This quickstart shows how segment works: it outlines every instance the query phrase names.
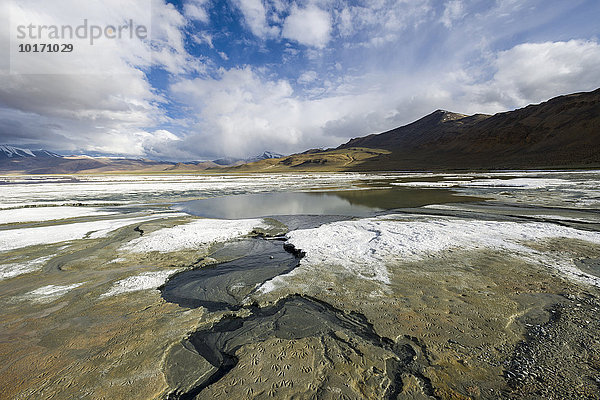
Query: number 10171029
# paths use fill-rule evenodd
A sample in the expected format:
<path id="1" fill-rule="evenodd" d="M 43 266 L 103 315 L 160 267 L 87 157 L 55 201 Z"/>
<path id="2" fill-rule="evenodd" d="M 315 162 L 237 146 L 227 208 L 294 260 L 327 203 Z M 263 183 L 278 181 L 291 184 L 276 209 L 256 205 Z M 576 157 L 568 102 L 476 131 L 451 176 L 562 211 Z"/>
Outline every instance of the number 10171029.
<path id="1" fill-rule="evenodd" d="M 25 44 L 19 44 L 18 48 L 20 53 L 40 53 L 44 52 L 48 53 L 65 52 L 72 52 L 74 48 L 73 44 L 44 44 L 46 43 L 38 44 L 31 44 L 27 43 Z"/>

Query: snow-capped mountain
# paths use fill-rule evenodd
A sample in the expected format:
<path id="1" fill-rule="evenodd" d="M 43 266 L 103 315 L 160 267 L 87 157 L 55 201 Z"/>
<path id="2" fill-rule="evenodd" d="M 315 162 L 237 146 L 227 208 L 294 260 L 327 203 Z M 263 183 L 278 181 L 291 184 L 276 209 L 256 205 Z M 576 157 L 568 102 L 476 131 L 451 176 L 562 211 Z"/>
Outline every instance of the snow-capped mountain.
<path id="1" fill-rule="evenodd" d="M 7 145 L 0 145 L 0 159 L 14 159 L 34 157 L 47 158 L 61 158 L 62 156 L 52 152 L 43 149 L 35 150 L 25 149 Z"/>
<path id="2" fill-rule="evenodd" d="M 268 151 L 264 151 L 263 154 L 244 160 L 246 162 L 251 162 L 258 161 L 266 159 L 274 159 L 284 157 L 284 155 L 273 152 Z"/>
<path id="3" fill-rule="evenodd" d="M 262 160 L 267 159 L 272 159 L 284 157 L 284 155 L 274 152 L 266 151 L 259 155 L 245 159 L 239 158 L 226 157 L 212 161 L 215 163 L 222 166 L 226 166 L 243 164 Z"/>

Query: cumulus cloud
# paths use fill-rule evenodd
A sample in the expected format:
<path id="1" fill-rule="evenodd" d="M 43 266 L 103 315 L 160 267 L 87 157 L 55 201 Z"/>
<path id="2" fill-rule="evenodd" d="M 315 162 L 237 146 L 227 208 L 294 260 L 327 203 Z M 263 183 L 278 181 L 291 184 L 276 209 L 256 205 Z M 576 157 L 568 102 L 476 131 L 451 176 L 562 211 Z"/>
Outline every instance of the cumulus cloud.
<path id="1" fill-rule="evenodd" d="M 185 48 L 185 27 L 187 22 L 184 16 L 180 14 L 173 5 L 165 2 L 165 0 L 152 0 L 152 11 L 151 56 L 151 65 L 162 67 L 172 74 L 176 74 L 199 71 L 203 71 L 203 64 L 196 58 L 191 56 Z"/>
<path id="2" fill-rule="evenodd" d="M 275 26 L 270 26 L 266 17 L 266 10 L 261 0 L 235 0 L 235 3 L 242 13 L 246 24 L 254 35 L 262 39 L 279 34 L 279 29 Z"/>
<path id="3" fill-rule="evenodd" d="M 375 96 L 370 94 L 353 96 L 335 95 L 320 99 L 308 99 L 295 95 L 290 83 L 285 80 L 271 81 L 250 68 L 222 70 L 221 75 L 214 79 L 197 79 L 180 81 L 172 87 L 173 96 L 195 110 L 197 123 L 194 133 L 183 140 L 181 146 L 187 146 L 191 143 L 201 143 L 207 148 L 222 154 L 228 154 L 236 156 L 246 156 L 261 152 L 266 149 L 286 153 L 306 148 L 310 146 L 329 146 L 338 144 L 341 138 L 324 133 L 327 124 L 353 114 L 362 114 L 360 109 L 365 103 L 376 102 Z"/>
<path id="4" fill-rule="evenodd" d="M 314 147 L 334 147 L 350 138 L 391 128 L 431 111 L 431 107 L 439 108 L 440 104 L 447 104 L 450 94 L 435 85 L 428 87 L 416 84 L 409 79 L 392 78 L 386 74 L 360 77 L 354 82 L 331 86 L 329 93 L 321 96 L 307 97 L 294 91 L 290 82 L 286 80 L 273 81 L 250 67 L 222 70 L 218 78 L 207 78 L 181 81 L 172 86 L 172 95 L 192 109 L 197 122 L 191 134 L 178 144 L 182 149 L 201 143 L 203 147 L 195 150 L 200 151 L 209 149 L 219 154 L 227 154 L 241 157 L 257 154 L 267 149 L 283 153 L 302 151 Z M 415 96 L 417 86 L 420 90 L 419 96 Z M 307 74 L 309 79 L 313 77 L 310 70 Z"/>
<path id="5" fill-rule="evenodd" d="M 285 20 L 282 32 L 283 37 L 293 40 L 301 44 L 321 49 L 325 47 L 329 41 L 332 28 L 331 23 L 331 18 L 328 12 L 314 5 L 310 5 L 305 8 L 299 8 L 294 5 L 290 14 Z"/>
<path id="6" fill-rule="evenodd" d="M 388 73 L 358 75 L 344 82 L 331 83 L 327 92 L 314 98 L 295 91 L 288 80 L 272 80 L 249 67 L 241 69 L 222 70 L 219 78 L 182 81 L 172 87 L 174 94 L 194 110 L 197 123 L 195 133 L 179 144 L 201 143 L 219 153 L 246 156 L 268 149 L 285 153 L 301 151 L 311 147 L 322 147 L 336 146 L 352 137 L 381 132 L 413 121 L 439 108 L 468 113 L 483 112 L 494 113 L 544 100 L 562 93 L 595 89 L 600 81 L 600 72 L 594 66 L 600 62 L 600 47 L 596 42 L 572 41 L 518 45 L 508 50 L 497 53 L 484 68 L 492 68 L 494 72 L 485 82 L 473 81 L 469 73 L 462 71 L 452 71 L 435 75 L 426 70 L 403 77 Z M 316 78 L 316 71 L 308 70 L 297 79 L 300 84 L 308 84 Z"/>
<path id="7" fill-rule="evenodd" d="M 487 63 L 480 65 L 475 69 L 464 67 L 448 73 L 444 76 L 445 86 L 453 95 L 448 101 L 463 108 L 459 111 L 468 113 L 483 112 L 491 113 L 509 110 L 544 101 L 563 94 L 594 90 L 600 87 L 600 71 L 594 67 L 600 60 L 600 45 L 597 41 L 579 40 L 519 44 L 509 49 L 489 55 Z"/>
<path id="8" fill-rule="evenodd" d="M 600 44 L 595 41 L 572 40 L 565 42 L 524 43 L 499 53 L 494 63 L 497 70 L 492 80 L 486 85 L 488 89 L 483 91 L 487 96 L 496 97 L 499 102 L 521 105 L 543 101 L 555 95 L 596 89 L 600 84 Z"/>
<path id="9" fill-rule="evenodd" d="M 92 47 L 93 51 L 101 52 L 102 57 L 92 57 L 93 64 L 81 73 L 71 70 L 87 63 L 85 49 L 77 43 L 78 51 L 70 54 L 64 54 L 51 65 L 46 57 L 46 64 L 35 65 L 43 74 L 46 70 L 54 75 L 34 74 L 9 74 L 4 70 L 0 82 L 0 142 L 39 146 L 66 151 L 84 151 L 143 156 L 174 139 L 155 127 L 168 120 L 161 104 L 166 100 L 156 92 L 143 72 L 151 66 L 159 66 L 174 74 L 201 68 L 200 64 L 185 51 L 182 28 L 186 25 L 185 18 L 172 6 L 161 0 L 153 0 L 151 4 L 145 1 L 131 0 L 127 2 L 112 0 L 101 2 L 86 2 L 85 9 L 90 14 L 82 13 L 80 2 L 67 0 L 61 1 L 60 7 L 42 1 L 32 0 L 19 3 L 14 10 L 12 23 L 25 22 L 30 14 L 47 23 L 82 23 L 81 18 L 89 15 L 90 23 L 102 25 L 113 24 L 127 18 L 145 22 L 154 27 L 148 40 L 121 41 L 104 53 L 101 47 Z M 1 41 L 6 42 L 10 38 L 2 36 Z M 151 56 L 145 56 L 152 46 Z"/>

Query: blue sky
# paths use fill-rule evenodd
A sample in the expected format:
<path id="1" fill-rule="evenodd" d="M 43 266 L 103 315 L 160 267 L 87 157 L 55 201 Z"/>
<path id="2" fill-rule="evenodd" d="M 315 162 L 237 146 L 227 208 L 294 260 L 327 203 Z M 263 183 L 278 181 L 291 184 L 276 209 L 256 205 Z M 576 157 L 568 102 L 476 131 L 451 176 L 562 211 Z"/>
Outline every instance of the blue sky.
<path id="1" fill-rule="evenodd" d="M 63 73 L 52 75 L 20 75 L 5 69 L 0 77 L 0 142 L 70 153 L 107 154 L 175 160 L 198 160 L 227 156 L 246 157 L 268 150 L 287 154 L 317 147 L 334 147 L 352 138 L 401 126 L 440 108 L 463 113 L 493 113 L 513 109 L 571 92 L 593 90 L 600 87 L 599 2 L 590 0 L 557 1 L 525 0 L 374 0 L 370 1 L 314 0 L 183 0 L 177 1 L 151 0 L 99 1 L 92 14 L 99 21 L 140 17 L 128 10 L 152 10 L 152 37 L 104 58 L 115 72 L 88 75 Z M 53 9 L 40 0 L 12 1 L 13 15 L 27 16 L 30 9 L 54 19 Z M 72 18 L 84 18 L 91 12 L 94 0 L 80 4 L 74 0 L 58 0 L 73 8 Z M 147 50 L 152 52 L 150 60 L 132 56 Z M 61 62 L 73 61 L 65 56 Z"/>

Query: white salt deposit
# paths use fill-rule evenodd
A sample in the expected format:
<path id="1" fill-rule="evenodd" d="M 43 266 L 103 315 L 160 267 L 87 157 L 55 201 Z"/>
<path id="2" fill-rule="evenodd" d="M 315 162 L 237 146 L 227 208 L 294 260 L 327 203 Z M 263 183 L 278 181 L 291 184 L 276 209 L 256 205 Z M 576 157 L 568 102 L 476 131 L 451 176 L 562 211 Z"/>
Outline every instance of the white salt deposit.
<path id="1" fill-rule="evenodd" d="M 477 179 L 468 181 L 462 180 L 428 181 L 398 182 L 389 183 L 394 186 L 413 187 L 427 187 L 433 188 L 464 187 L 497 188 L 524 189 L 536 189 L 553 188 L 561 186 L 572 186 L 573 182 L 562 179 L 527 177 L 522 178 L 502 179 Z"/>
<path id="2" fill-rule="evenodd" d="M 20 296 L 20 300 L 26 300 L 39 303 L 43 303 L 50 302 L 58 298 L 63 296 L 73 289 L 74 289 L 84 284 L 82 283 L 76 283 L 76 284 L 60 286 L 62 285 L 48 285 L 37 289 Z"/>
<path id="3" fill-rule="evenodd" d="M 168 278 L 180 270 L 167 270 L 165 271 L 147 272 L 134 276 L 123 279 L 115 283 L 108 292 L 104 293 L 101 297 L 105 297 L 112 296 L 124 293 L 153 289 L 157 288 L 164 284 Z"/>
<path id="4" fill-rule="evenodd" d="M 478 179 L 468 182 L 463 182 L 460 186 L 485 187 L 503 188 L 526 189 L 536 189 L 551 188 L 561 186 L 569 186 L 574 183 L 563 179 L 543 178 L 527 177 L 529 178 L 496 179 Z"/>
<path id="5" fill-rule="evenodd" d="M 571 222 L 596 223 L 600 221 L 598 217 L 590 213 L 589 213 L 584 217 L 578 217 L 558 215 L 548 214 L 533 214 L 523 213 L 524 216 L 548 220 L 567 222 Z M 485 209 L 464 205 L 454 204 L 456 205 L 440 204 L 434 204 L 432 205 L 426 205 L 421 207 L 423 208 L 448 211 L 485 211 Z M 523 211 L 527 211 L 525 208 Z"/>
<path id="6" fill-rule="evenodd" d="M 55 225 L 51 226 L 28 228 L 0 230 L 0 251 L 7 251 L 34 245 L 58 243 L 72 240 L 88 238 L 94 239 L 106 236 L 110 232 L 128 225 L 139 223 L 163 217 L 163 216 L 152 215 L 141 217 L 116 219 L 77 223 Z M 183 215 L 173 213 L 167 216 L 172 216 Z"/>
<path id="7" fill-rule="evenodd" d="M 426 205 L 422 206 L 422 208 L 435 209 L 441 210 L 462 211 L 471 211 L 471 210 L 467 205 L 467 207 L 459 205 L 451 204 L 453 205 L 445 204 L 429 204 L 431 205 Z"/>
<path id="8" fill-rule="evenodd" d="M 74 180 L 69 179 L 63 182 L 56 182 L 57 177 L 24 177 L 20 179 L 28 184 L 14 184 L 16 180 L 5 178 L 7 184 L 3 186 L 6 190 L 0 191 L 0 205 L 5 208 L 17 206 L 23 203 L 76 202 L 80 203 L 95 202 L 133 202 L 133 200 L 150 199 L 180 198 L 184 196 L 188 198 L 210 197 L 243 192 L 252 193 L 285 190 L 302 190 L 317 187 L 338 187 L 344 183 L 350 186 L 354 180 L 367 177 L 363 174 L 349 173 L 338 173 L 334 174 L 279 174 L 240 176 L 176 176 L 172 175 L 166 176 L 79 176 Z"/>
<path id="9" fill-rule="evenodd" d="M 225 220 L 211 219 L 200 219 L 189 223 L 169 228 L 164 228 L 135 239 L 122 247 L 121 250 L 137 253 L 143 253 L 155 251 L 164 253 L 169 252 L 192 249 L 197 249 L 212 243 L 226 241 L 249 234 L 255 228 L 262 227 L 266 227 L 265 223 L 260 219 Z"/>
<path id="10" fill-rule="evenodd" d="M 577 217 L 562 216 L 558 215 L 542 214 L 534 214 L 533 217 L 549 220 L 552 220 L 568 222 L 598 223 L 599 219 L 595 216 L 591 215 L 585 218 Z"/>
<path id="11" fill-rule="evenodd" d="M 0 224 L 20 223 L 27 222 L 49 221 L 69 218 L 112 215 L 117 213 L 107 211 L 94 207 L 83 207 L 59 206 L 57 207 L 42 207 L 10 209 L 6 210 L 0 210 Z"/>
<path id="12" fill-rule="evenodd" d="M 600 244 L 600 232 L 588 232 L 549 223 L 526 223 L 470 220 L 453 218 L 417 217 L 388 215 L 382 217 L 330 223 L 317 228 L 293 231 L 288 234 L 289 242 L 306 253 L 298 268 L 287 275 L 306 274 L 314 275 L 321 269 L 343 273 L 384 283 L 389 283 L 389 273 L 386 265 L 417 261 L 429 256 L 435 256 L 449 249 L 471 250 L 486 249 L 501 251 L 507 251 L 514 256 L 520 257 L 559 269 L 571 277 L 577 276 L 573 271 L 565 268 L 569 260 L 560 259 L 560 254 L 551 258 L 557 262 L 548 263 L 548 254 L 542 254 L 527 246 L 527 242 L 553 238 L 571 238 Z M 265 283 L 260 291 L 267 292 L 285 283 L 286 274 Z M 588 283 L 595 279 L 586 275 Z"/>
<path id="13" fill-rule="evenodd" d="M 52 258 L 52 256 L 48 256 L 28 261 L 8 264 L 4 264 L 0 265 L 0 280 L 8 279 L 16 276 L 32 272 L 41 269 L 48 260 Z"/>
<path id="14" fill-rule="evenodd" d="M 393 186 L 408 187 L 415 187 L 436 188 L 446 188 L 458 186 L 463 182 L 459 181 L 433 181 L 429 182 L 425 181 L 414 181 L 410 182 L 393 182 L 389 184 Z"/>

